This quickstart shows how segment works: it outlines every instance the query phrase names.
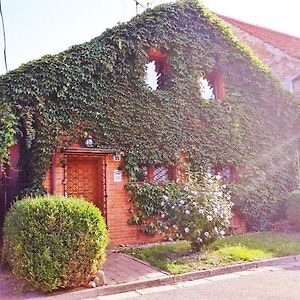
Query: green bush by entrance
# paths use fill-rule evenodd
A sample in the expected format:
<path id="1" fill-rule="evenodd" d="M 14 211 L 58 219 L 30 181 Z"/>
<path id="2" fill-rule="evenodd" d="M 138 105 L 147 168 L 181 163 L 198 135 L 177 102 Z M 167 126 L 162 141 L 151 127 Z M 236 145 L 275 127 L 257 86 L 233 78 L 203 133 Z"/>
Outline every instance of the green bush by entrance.
<path id="1" fill-rule="evenodd" d="M 72 197 L 49 196 L 20 200 L 14 204 L 8 214 L 5 221 L 4 230 L 3 260 L 11 267 L 14 274 L 27 283 L 34 289 L 44 291 L 51 291 L 60 288 L 79 286 L 87 283 L 101 267 L 105 259 L 104 251 L 108 243 L 108 234 L 105 222 L 100 212 L 96 207 L 84 200 Z"/>

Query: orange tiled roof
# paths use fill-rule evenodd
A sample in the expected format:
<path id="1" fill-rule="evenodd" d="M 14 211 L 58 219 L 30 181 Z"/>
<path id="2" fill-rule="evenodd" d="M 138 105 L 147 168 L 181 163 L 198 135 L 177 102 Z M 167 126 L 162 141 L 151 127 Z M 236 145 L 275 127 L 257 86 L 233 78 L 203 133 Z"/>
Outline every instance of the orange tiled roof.
<path id="1" fill-rule="evenodd" d="M 280 49 L 288 54 L 298 58 L 300 58 L 300 38 L 283 33 L 259 26 L 250 24 L 228 17 L 221 15 L 217 15 L 226 22 L 231 24 L 261 39 L 279 49 Z"/>

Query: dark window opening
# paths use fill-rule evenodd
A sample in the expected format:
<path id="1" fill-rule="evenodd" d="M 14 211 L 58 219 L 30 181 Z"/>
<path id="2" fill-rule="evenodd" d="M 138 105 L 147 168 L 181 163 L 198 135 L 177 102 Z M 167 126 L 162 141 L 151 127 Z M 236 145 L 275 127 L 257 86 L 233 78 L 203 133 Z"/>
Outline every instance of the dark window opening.
<path id="1" fill-rule="evenodd" d="M 225 99 L 225 90 L 223 78 L 220 72 L 216 71 L 213 71 L 209 73 L 201 76 L 200 76 L 198 81 L 199 85 L 199 89 L 202 99 L 207 100 L 213 100 L 218 99 L 222 100 Z"/>

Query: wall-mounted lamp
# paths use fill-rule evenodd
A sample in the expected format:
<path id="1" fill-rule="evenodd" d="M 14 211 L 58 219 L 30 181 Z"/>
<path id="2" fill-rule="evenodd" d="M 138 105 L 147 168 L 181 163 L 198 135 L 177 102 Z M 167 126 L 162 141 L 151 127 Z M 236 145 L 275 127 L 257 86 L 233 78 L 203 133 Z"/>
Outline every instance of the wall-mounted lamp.
<path id="1" fill-rule="evenodd" d="M 87 138 L 86 138 L 84 143 L 86 147 L 90 148 L 94 147 L 94 142 L 92 137 L 91 136 L 87 136 Z"/>

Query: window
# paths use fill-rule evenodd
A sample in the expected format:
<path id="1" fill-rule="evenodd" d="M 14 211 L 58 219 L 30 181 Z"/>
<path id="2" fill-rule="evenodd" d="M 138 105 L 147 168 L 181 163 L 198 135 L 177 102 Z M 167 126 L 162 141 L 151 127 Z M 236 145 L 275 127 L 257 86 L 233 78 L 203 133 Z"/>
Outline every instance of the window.
<path id="1" fill-rule="evenodd" d="M 213 176 L 220 175 L 222 180 L 224 183 L 237 182 L 238 180 L 238 176 L 236 168 L 234 167 L 224 166 L 226 167 L 216 167 L 212 168 L 209 172 L 209 174 Z"/>
<path id="2" fill-rule="evenodd" d="M 156 166 L 158 167 L 154 167 L 153 172 L 153 182 L 159 183 L 163 183 L 169 180 L 169 168 L 165 166 Z"/>
<path id="3" fill-rule="evenodd" d="M 166 181 L 175 180 L 176 178 L 176 168 L 177 167 L 173 166 L 155 165 L 157 166 L 141 166 L 137 172 L 136 173 L 136 177 L 137 181 L 148 181 L 156 183 L 165 183 Z"/>
<path id="4" fill-rule="evenodd" d="M 149 59 L 149 63 L 146 64 L 145 69 L 145 82 L 152 90 L 163 89 L 165 84 L 165 80 L 168 72 L 167 59 L 167 58 L 166 54 L 159 49 L 157 48 L 151 48 L 147 51 Z"/>
<path id="5" fill-rule="evenodd" d="M 222 100 L 225 99 L 225 91 L 223 78 L 220 72 L 215 70 L 205 75 L 200 76 L 199 81 L 199 89 L 202 99 L 207 100 L 213 100 L 218 99 Z"/>
<path id="6" fill-rule="evenodd" d="M 215 94 L 215 89 L 205 77 L 201 76 L 199 79 L 199 84 L 200 92 L 202 99 L 207 100 L 212 100 L 216 99 Z"/>
<path id="7" fill-rule="evenodd" d="M 153 90 L 157 90 L 159 77 L 162 75 L 156 71 L 156 68 L 155 61 L 153 61 L 146 64 L 146 66 L 145 83 Z"/>

